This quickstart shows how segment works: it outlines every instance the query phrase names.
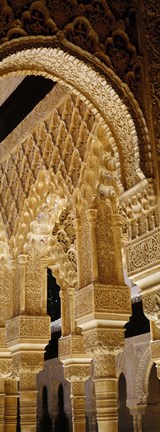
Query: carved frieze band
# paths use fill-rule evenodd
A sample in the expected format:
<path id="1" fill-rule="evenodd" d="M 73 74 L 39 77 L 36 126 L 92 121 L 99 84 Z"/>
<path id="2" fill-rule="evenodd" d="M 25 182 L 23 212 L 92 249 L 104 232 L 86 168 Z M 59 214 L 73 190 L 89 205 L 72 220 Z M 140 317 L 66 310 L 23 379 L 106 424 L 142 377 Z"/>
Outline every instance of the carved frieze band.
<path id="1" fill-rule="evenodd" d="M 153 231 L 149 233 L 148 233 L 136 241 L 136 240 L 129 242 L 126 246 L 126 254 L 128 274 L 129 276 L 139 271 L 142 271 L 151 265 L 153 266 L 155 264 L 160 261 L 160 228 L 158 228 Z"/>
<path id="2" fill-rule="evenodd" d="M 76 305 L 75 314 L 77 319 L 94 313 L 111 313 L 115 312 L 120 313 L 130 313 L 130 298 L 129 291 L 127 287 L 111 286 L 104 286 L 99 284 L 95 285 L 96 284 L 92 284 L 76 292 Z"/>
<path id="3" fill-rule="evenodd" d="M 9 343 L 13 342 L 18 339 L 29 339 L 31 338 L 32 340 L 37 339 L 44 340 L 42 339 L 49 340 L 50 338 L 50 317 L 48 316 L 43 317 L 37 316 L 39 317 L 23 316 L 19 316 L 17 317 L 12 319 L 6 323 L 6 339 L 7 343 Z"/>

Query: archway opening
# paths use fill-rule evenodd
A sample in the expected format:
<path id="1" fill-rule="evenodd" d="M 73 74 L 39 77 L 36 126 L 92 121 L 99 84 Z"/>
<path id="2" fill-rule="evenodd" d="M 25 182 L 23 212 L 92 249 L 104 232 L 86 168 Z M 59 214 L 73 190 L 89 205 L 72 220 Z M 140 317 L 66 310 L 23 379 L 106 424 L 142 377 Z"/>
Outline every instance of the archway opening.
<path id="1" fill-rule="evenodd" d="M 61 314 L 60 309 L 61 307 L 59 294 L 60 288 L 56 281 L 56 280 L 52 274 L 51 270 L 47 267 L 47 312 L 48 314 L 51 318 L 51 338 L 48 345 L 46 346 L 45 351 L 44 359 L 47 360 L 58 357 L 58 340 L 61 336 L 60 320 Z M 55 322 L 57 323 L 55 326 Z"/>
<path id="2" fill-rule="evenodd" d="M 121 374 L 119 378 L 118 387 L 119 396 L 118 399 L 119 404 L 118 417 L 118 431 L 121 432 L 133 432 L 133 424 L 132 417 L 129 412 L 129 410 L 126 405 L 126 400 L 127 396 L 126 389 L 126 380 L 123 374 Z"/>

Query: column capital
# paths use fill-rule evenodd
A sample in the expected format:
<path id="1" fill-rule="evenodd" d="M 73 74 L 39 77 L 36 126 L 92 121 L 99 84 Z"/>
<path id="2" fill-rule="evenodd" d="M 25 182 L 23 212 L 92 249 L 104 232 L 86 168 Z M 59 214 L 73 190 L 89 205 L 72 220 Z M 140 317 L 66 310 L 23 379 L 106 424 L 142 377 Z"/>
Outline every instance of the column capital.
<path id="1" fill-rule="evenodd" d="M 77 357 L 81 358 L 87 361 L 88 357 L 89 358 L 89 362 L 91 361 L 90 357 L 86 355 L 85 349 L 84 346 L 84 339 L 82 334 L 70 334 L 70 335 L 63 337 L 62 336 L 59 340 L 59 355 L 60 359 L 63 363 L 64 364 L 68 362 L 68 359 L 77 361 Z"/>
<path id="2" fill-rule="evenodd" d="M 90 364 L 86 363 L 76 362 L 78 363 L 66 364 L 65 363 L 64 370 L 64 375 L 65 379 L 69 381 L 70 383 L 81 382 L 85 382 L 90 376 Z"/>
<path id="3" fill-rule="evenodd" d="M 106 379 L 111 378 L 115 378 L 116 374 L 116 370 L 115 365 L 116 356 L 111 354 L 104 354 L 106 353 L 98 355 L 96 354 L 94 358 L 94 381 L 101 379 L 105 380 Z"/>
<path id="4" fill-rule="evenodd" d="M 97 328 L 94 328 L 84 332 L 84 341 L 86 352 L 87 353 L 94 356 L 105 355 L 117 355 L 122 349 L 124 345 L 124 329 L 122 328 L 116 328 L 101 327 Z"/>
<path id="5" fill-rule="evenodd" d="M 149 290 L 143 294 L 142 295 L 143 307 L 144 313 L 147 318 L 152 321 L 156 321 L 157 328 L 158 327 L 160 327 L 160 287 L 159 289 L 151 290 Z"/>

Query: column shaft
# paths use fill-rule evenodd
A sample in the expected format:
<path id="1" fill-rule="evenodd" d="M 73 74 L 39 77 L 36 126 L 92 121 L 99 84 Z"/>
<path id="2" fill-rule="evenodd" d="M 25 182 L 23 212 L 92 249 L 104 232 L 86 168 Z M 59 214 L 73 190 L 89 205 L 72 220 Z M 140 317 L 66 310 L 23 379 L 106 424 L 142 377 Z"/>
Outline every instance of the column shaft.
<path id="1" fill-rule="evenodd" d="M 106 378 L 102 379 L 95 379 L 96 406 L 97 413 L 98 431 L 101 432 L 118 432 L 118 414 L 117 395 L 118 390 L 117 379 L 115 378 Z"/>
<path id="2" fill-rule="evenodd" d="M 5 432 L 16 432 L 17 428 L 17 409 L 18 389 L 18 384 L 17 380 L 13 379 L 7 379 L 5 382 L 5 414 L 4 418 L 5 428 L 4 427 Z"/>
<path id="3" fill-rule="evenodd" d="M 20 416 L 21 432 L 36 432 L 37 428 L 37 391 L 29 390 L 25 390 L 27 391 L 20 391 Z"/>
<path id="4" fill-rule="evenodd" d="M 71 396 L 72 414 L 73 432 L 86 432 L 86 427 L 85 408 L 85 383 L 83 382 L 71 382 Z"/>

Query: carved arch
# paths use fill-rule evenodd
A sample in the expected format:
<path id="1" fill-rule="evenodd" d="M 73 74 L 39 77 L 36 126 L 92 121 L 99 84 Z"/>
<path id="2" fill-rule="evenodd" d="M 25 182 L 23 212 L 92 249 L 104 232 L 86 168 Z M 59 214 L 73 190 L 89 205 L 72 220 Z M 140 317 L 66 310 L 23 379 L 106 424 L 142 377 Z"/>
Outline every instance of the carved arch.
<path id="1" fill-rule="evenodd" d="M 116 140 L 125 175 L 125 190 L 133 186 L 143 178 L 145 177 L 140 168 L 139 148 L 140 140 L 145 140 L 147 153 L 149 156 L 149 141 L 147 128 L 143 116 L 127 86 L 122 84 L 119 78 L 116 77 L 114 73 L 106 68 L 105 71 L 96 72 L 92 66 L 65 52 L 58 48 L 35 48 L 24 50 L 11 55 L 3 60 L 0 65 L 0 72 L 1 76 L 5 76 L 9 74 L 40 74 L 44 76 L 69 85 L 73 91 L 82 95 L 84 99 L 92 108 L 98 117 L 101 115 L 104 121 L 108 126 L 113 136 Z M 127 103 L 122 101 L 118 94 L 117 87 L 122 97 L 127 99 Z M 132 161 L 132 170 L 129 169 L 129 156 Z M 139 132 L 136 124 L 135 117 L 140 125 Z M 129 114 L 131 106 L 134 111 L 134 115 Z M 139 133 L 141 137 L 139 140 L 138 135 Z"/>

